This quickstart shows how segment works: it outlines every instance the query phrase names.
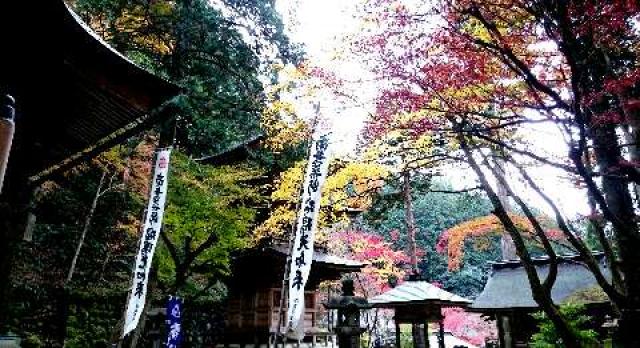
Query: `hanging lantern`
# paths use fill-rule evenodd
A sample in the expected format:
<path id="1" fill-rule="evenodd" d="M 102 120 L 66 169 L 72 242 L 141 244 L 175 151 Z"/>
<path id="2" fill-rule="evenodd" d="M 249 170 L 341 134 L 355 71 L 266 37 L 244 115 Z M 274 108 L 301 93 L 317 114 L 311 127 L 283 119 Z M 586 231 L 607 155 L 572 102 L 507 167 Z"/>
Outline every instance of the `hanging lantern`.
<path id="1" fill-rule="evenodd" d="M 0 113 L 0 194 L 2 191 L 3 183 L 12 142 L 14 133 L 15 126 L 14 122 L 15 110 L 14 106 L 16 101 L 9 95 L 5 95 L 2 99 Z"/>

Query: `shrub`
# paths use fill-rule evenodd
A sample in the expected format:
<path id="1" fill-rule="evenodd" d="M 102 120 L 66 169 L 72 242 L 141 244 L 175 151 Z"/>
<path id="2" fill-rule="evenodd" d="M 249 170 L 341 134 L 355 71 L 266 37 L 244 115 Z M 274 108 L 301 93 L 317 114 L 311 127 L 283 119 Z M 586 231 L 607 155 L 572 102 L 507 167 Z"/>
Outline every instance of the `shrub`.
<path id="1" fill-rule="evenodd" d="M 560 312 L 568 323 L 571 329 L 575 331 L 576 335 L 583 347 L 598 347 L 597 333 L 593 330 L 588 328 L 588 323 L 592 320 L 589 316 L 584 314 L 585 309 L 583 305 L 568 303 L 560 306 Z M 538 332 L 532 336 L 531 348 L 561 348 L 565 346 L 553 323 L 547 317 L 544 313 L 538 312 L 533 315 L 538 321 Z"/>

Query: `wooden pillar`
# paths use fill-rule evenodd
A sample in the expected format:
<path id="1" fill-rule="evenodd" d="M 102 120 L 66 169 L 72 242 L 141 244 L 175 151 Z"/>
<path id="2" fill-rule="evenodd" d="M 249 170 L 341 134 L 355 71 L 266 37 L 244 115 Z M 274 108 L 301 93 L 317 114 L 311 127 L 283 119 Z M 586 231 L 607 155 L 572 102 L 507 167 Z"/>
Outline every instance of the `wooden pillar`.
<path id="1" fill-rule="evenodd" d="M 397 348 L 401 348 L 401 338 L 400 325 L 398 321 L 396 319 L 395 323 L 396 331 L 396 346 Z"/>
<path id="2" fill-rule="evenodd" d="M 4 331 L 4 327 L 7 323 L 7 314 L 10 292 L 11 271 L 13 267 L 13 258 L 20 226 L 19 219 L 21 209 L 27 206 L 21 206 L 24 202 L 19 201 L 20 196 L 18 192 L 22 191 L 24 197 L 26 179 L 26 175 L 16 184 L 11 185 L 11 168 L 15 172 L 15 167 L 7 166 L 8 163 L 0 164 L 0 258 L 0 331 Z M 8 137 L 10 132 L 13 138 L 13 120 L 15 112 L 14 106 L 15 102 L 12 97 L 6 95 L 0 101 L 0 119 L 3 123 L 0 128 L 0 142 L 5 144 L 0 146 L 0 151 L 6 151 L 4 160 L 8 160 L 8 156 L 10 148 L 10 143 Z M 5 171 L 8 167 L 9 170 L 6 187 L 2 191 Z M 20 174 L 12 176 L 16 179 Z"/>
<path id="3" fill-rule="evenodd" d="M 504 336 L 504 329 L 502 323 L 502 316 L 498 314 L 496 314 L 494 318 L 496 322 L 498 333 L 498 343 L 500 348 L 504 348 L 505 347 Z"/>
<path id="4" fill-rule="evenodd" d="M 430 348 L 429 333 L 429 322 L 427 321 L 423 324 L 424 326 L 424 330 L 425 348 Z"/>
<path id="5" fill-rule="evenodd" d="M 514 343 L 512 331 L 512 317 L 510 313 L 508 313 L 508 314 L 500 316 L 503 332 L 503 338 L 504 346 L 501 348 L 514 348 Z"/>
<path id="6" fill-rule="evenodd" d="M 441 317 L 438 322 L 439 326 L 438 344 L 439 348 L 445 348 L 444 333 L 444 329 L 443 318 Z"/>
<path id="7" fill-rule="evenodd" d="M 426 346 L 425 344 L 424 329 L 421 323 L 412 323 L 411 326 L 411 330 L 413 342 L 413 347 L 416 348 L 425 348 Z"/>
<path id="8" fill-rule="evenodd" d="M 0 192 L 2 192 L 3 183 L 11 149 L 15 126 L 14 120 L 15 114 L 15 101 L 11 95 L 4 95 L 0 103 Z"/>

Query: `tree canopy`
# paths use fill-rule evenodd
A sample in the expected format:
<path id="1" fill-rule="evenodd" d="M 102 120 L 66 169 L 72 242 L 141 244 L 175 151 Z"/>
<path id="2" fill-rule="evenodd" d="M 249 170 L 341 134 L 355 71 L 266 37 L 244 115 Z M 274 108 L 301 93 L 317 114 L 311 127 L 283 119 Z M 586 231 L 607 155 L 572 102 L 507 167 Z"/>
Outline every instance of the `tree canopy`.
<path id="1" fill-rule="evenodd" d="M 460 166 L 474 172 L 494 207 L 493 212 L 515 244 L 515 248 L 526 269 L 536 300 L 568 345 L 577 341 L 574 333 L 550 298 L 554 275 L 542 280 L 531 264 L 531 256 L 517 223 L 498 194 L 498 186 L 505 190 L 533 227 L 555 269 L 556 252 L 541 223 L 522 196 L 522 190 L 507 179 L 501 168 L 507 168 L 545 203 L 553 213 L 557 226 L 573 250 L 581 255 L 603 289 L 621 312 L 620 343 L 629 346 L 637 345 L 629 323 L 635 320 L 624 308 L 638 308 L 638 264 L 632 250 L 638 249 L 637 196 L 637 167 L 628 163 L 636 158 L 638 69 L 638 41 L 637 20 L 640 7 L 632 1 L 444 1 L 440 2 L 420 1 L 408 3 L 381 0 L 364 3 L 360 12 L 367 29 L 352 40 L 354 50 L 363 56 L 381 86 L 375 114 L 365 133 L 372 142 L 399 131 L 417 138 L 427 135 L 441 137 L 451 150 L 426 156 L 430 161 Z M 556 169 L 585 188 L 592 211 L 592 223 L 613 273 L 613 282 L 605 279 L 586 243 L 549 194 L 528 170 L 529 166 L 545 166 Z M 568 149 L 564 155 L 552 156 L 533 146 L 525 134 L 541 124 L 552 130 Z M 604 231 L 612 229 L 613 241 Z"/>
<path id="2" fill-rule="evenodd" d="M 317 242 L 339 254 L 369 263 L 360 276 L 359 292 L 380 293 L 412 271 L 447 290 L 472 298 L 480 292 L 489 274 L 488 261 L 517 256 L 525 270 L 533 296 L 540 309 L 541 333 L 533 338 L 540 347 L 548 345 L 546 335 L 570 348 L 578 348 L 593 336 L 580 327 L 586 321 L 575 308 L 558 306 L 550 296 L 558 273 L 559 253 L 577 253 L 609 300 L 619 325 L 615 339 L 622 348 L 640 346 L 634 327 L 640 320 L 640 215 L 640 5 L 635 1 L 593 0 L 471 0 L 415 1 L 373 0 L 355 3 L 358 32 L 346 39 L 349 53 L 365 69 L 375 96 L 354 158 L 333 158 L 322 194 Z M 42 184 L 27 212 L 29 217 L 20 251 L 24 256 L 15 272 L 8 327 L 26 337 L 26 345 L 83 347 L 106 345 L 116 337 L 131 277 L 130 270 L 139 236 L 155 150 L 160 146 L 173 145 L 165 219 L 150 278 L 149 306 L 157 306 L 171 293 L 185 298 L 192 345 L 213 344 L 221 321 L 215 314 L 225 297 L 224 278 L 229 275 L 233 253 L 268 240 L 289 238 L 299 204 L 309 137 L 322 115 L 303 116 L 298 104 L 330 95 L 331 102 L 342 106 L 365 97 L 346 92 L 346 81 L 331 69 L 304 62 L 303 48 L 290 40 L 274 0 L 67 0 L 68 5 L 103 39 L 136 64 L 182 87 L 182 94 L 159 108 L 175 112 L 175 119 L 137 136 Z M 545 182 L 554 177 L 582 192 L 590 211 L 587 216 L 569 216 Z M 448 329 L 457 330 L 462 326 L 486 329 L 479 321 L 454 310 L 447 311 Z M 438 179 L 451 172 L 472 174 L 464 188 Z M 539 274 L 532 259 L 541 255 L 549 258 L 549 274 Z M 558 149 L 549 149 L 536 138 L 542 131 Z M 608 271 L 603 271 L 593 250 L 604 252 Z M 211 160 L 240 152 L 244 154 L 212 166 Z M 146 344 L 143 324 L 133 339 Z M 518 255 L 505 255 L 509 248 Z"/>

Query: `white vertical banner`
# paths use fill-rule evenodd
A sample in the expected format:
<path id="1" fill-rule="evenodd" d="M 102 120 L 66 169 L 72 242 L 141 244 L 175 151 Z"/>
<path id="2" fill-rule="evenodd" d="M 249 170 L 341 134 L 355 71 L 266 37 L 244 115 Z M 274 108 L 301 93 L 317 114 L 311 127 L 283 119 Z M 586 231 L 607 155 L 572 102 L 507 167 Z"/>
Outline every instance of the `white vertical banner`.
<path id="1" fill-rule="evenodd" d="M 322 187 L 327 176 L 329 161 L 328 155 L 329 137 L 329 132 L 322 132 L 313 138 L 310 154 L 306 171 L 300 207 L 297 219 L 294 243 L 291 252 L 291 262 L 289 266 L 288 303 L 286 327 L 286 335 L 293 339 L 302 339 L 304 335 L 303 331 L 305 303 L 304 298 L 304 290 L 309 274 L 313 258 L 315 233 L 319 211 Z"/>
<path id="2" fill-rule="evenodd" d="M 157 152 L 150 195 L 143 225 L 141 240 L 133 271 L 133 284 L 127 305 L 123 333 L 123 337 L 135 329 L 141 316 L 145 304 L 149 271 L 162 224 L 162 220 L 165 206 L 168 183 L 168 172 L 170 155 L 171 149 L 162 149 Z"/>

